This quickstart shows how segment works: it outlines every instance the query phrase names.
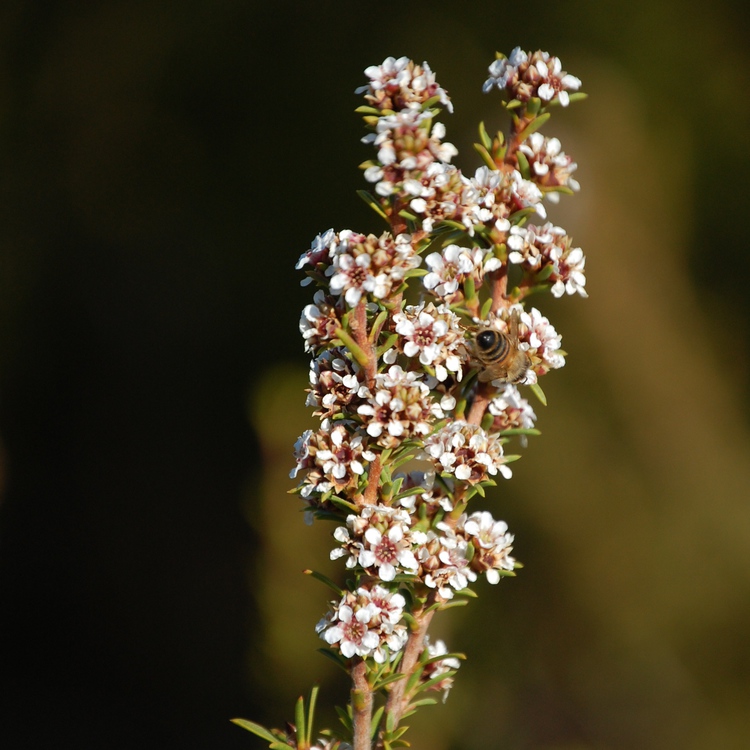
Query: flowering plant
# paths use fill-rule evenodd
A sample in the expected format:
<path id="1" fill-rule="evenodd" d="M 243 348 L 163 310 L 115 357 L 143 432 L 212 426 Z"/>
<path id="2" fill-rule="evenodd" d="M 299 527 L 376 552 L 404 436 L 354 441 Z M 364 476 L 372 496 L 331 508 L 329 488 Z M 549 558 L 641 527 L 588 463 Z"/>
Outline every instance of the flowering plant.
<path id="1" fill-rule="evenodd" d="M 314 571 L 307 571 L 334 590 L 328 611 L 315 628 L 328 647 L 323 651 L 350 675 L 352 686 L 348 707 L 338 709 L 342 727 L 324 731 L 314 746 L 312 728 L 317 689 L 297 703 L 296 723 L 283 732 L 240 719 L 234 721 L 268 741 L 270 748 L 384 750 L 407 745 L 402 719 L 434 700 L 432 691 L 447 696 L 463 655 L 449 652 L 442 641 L 431 642 L 427 631 L 436 612 L 467 603 L 472 585 L 482 575 L 493 585 L 520 566 L 511 555 L 513 538 L 504 522 L 468 505 L 500 477 L 508 479 L 516 456 L 506 452 L 510 441 L 537 434 L 534 410 L 520 390 L 524 386 L 545 404 L 539 378 L 566 363 L 559 335 L 546 317 L 526 301 L 538 292 L 585 295 L 584 257 L 563 229 L 547 221 L 545 204 L 578 190 L 573 160 L 562 151 L 559 140 L 540 134 L 553 108 L 581 98 L 579 79 L 564 72 L 559 59 L 541 51 L 526 53 L 518 48 L 491 63 L 484 90 L 499 89 L 509 120 L 508 132 L 490 136 L 481 123 L 476 149 L 485 163 L 469 178 L 450 162 L 457 152 L 436 117 L 452 103 L 427 64 L 392 58 L 365 70 L 370 82 L 358 90 L 368 103 L 358 109 L 370 131 L 363 141 L 375 147 L 376 156 L 362 165 L 373 191 L 360 194 L 388 226 L 380 236 L 330 230 L 318 236 L 296 265 L 317 290 L 301 316 L 300 329 L 312 358 L 307 403 L 321 420 L 317 430 L 307 430 L 295 445 L 297 488 L 309 520 L 334 521 L 332 559 L 343 559 L 349 577 L 343 587 Z"/>

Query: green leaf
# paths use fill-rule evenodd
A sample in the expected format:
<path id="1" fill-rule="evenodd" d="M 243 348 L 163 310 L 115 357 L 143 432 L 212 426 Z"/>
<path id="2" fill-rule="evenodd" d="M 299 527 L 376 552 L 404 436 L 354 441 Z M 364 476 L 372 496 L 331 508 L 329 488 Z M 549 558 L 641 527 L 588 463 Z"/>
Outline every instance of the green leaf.
<path id="1" fill-rule="evenodd" d="M 424 662 L 425 665 L 431 664 L 448 658 L 454 658 L 463 661 L 467 659 L 466 655 L 460 652 L 453 652 L 431 657 Z"/>
<path id="2" fill-rule="evenodd" d="M 465 298 L 469 301 L 474 299 L 476 296 L 475 286 L 473 278 L 468 275 L 463 284 Z"/>
<path id="3" fill-rule="evenodd" d="M 540 402 L 545 406 L 547 406 L 547 400 L 545 395 L 542 389 L 537 382 L 529 386 L 531 390 Z"/>
<path id="4" fill-rule="evenodd" d="M 487 133 L 484 122 L 480 121 L 478 129 L 480 140 L 485 149 L 489 150 L 492 144 L 492 140 Z"/>
<path id="5" fill-rule="evenodd" d="M 415 669 L 409 677 L 406 684 L 405 690 L 405 694 L 408 695 L 412 692 L 419 681 L 423 672 L 423 668 L 424 667 L 420 666 Z"/>
<path id="6" fill-rule="evenodd" d="M 357 190 L 357 195 L 373 210 L 386 221 L 389 221 L 387 216 L 378 202 L 370 193 L 364 190 Z"/>
<path id="7" fill-rule="evenodd" d="M 404 679 L 407 676 L 403 673 L 395 673 L 381 679 L 380 678 L 374 686 L 373 684 L 373 690 L 379 690 L 391 683 Z"/>
<path id="8" fill-rule="evenodd" d="M 397 493 L 394 497 L 399 500 L 403 498 L 418 494 L 424 493 L 426 488 L 417 486 L 409 489 L 402 492 Z"/>
<path id="9" fill-rule="evenodd" d="M 372 717 L 371 723 L 370 736 L 372 740 L 375 737 L 381 718 L 385 708 L 385 706 L 380 706 L 374 713 Z"/>
<path id="10" fill-rule="evenodd" d="M 349 705 L 346 710 L 338 706 L 334 706 L 335 710 L 342 725 L 351 733 L 353 728 L 353 723 Z"/>
<path id="11" fill-rule="evenodd" d="M 446 610 L 450 608 L 461 607 L 468 605 L 468 601 L 464 600 L 459 600 L 453 599 L 447 602 L 446 602 L 439 606 L 440 611 Z"/>
<path id="12" fill-rule="evenodd" d="M 538 116 L 531 121 L 517 137 L 519 141 L 524 141 L 533 133 L 543 126 L 551 117 L 551 113 L 547 112 Z"/>
<path id="13" fill-rule="evenodd" d="M 474 148 L 488 167 L 495 172 L 497 170 L 497 166 L 493 158 L 485 146 L 481 144 L 477 143 L 473 144 Z"/>
<path id="14" fill-rule="evenodd" d="M 518 163 L 518 167 L 519 171 L 524 179 L 529 180 L 531 176 L 530 171 L 529 163 L 527 158 L 525 154 L 520 151 L 516 151 L 515 155 Z"/>
<path id="15" fill-rule="evenodd" d="M 423 698 L 410 704 L 410 707 L 412 710 L 424 706 L 430 705 L 434 705 L 438 702 L 436 698 L 431 698 Z"/>
<path id="16" fill-rule="evenodd" d="M 500 436 L 528 435 L 536 436 L 541 435 L 541 431 L 537 429 L 533 428 L 509 428 L 499 433 Z"/>
<path id="17" fill-rule="evenodd" d="M 396 342 L 398 338 L 398 334 L 394 333 L 388 336 L 383 344 L 376 349 L 376 355 L 379 360 L 385 351 L 393 347 Z"/>
<path id="18" fill-rule="evenodd" d="M 478 598 L 478 594 L 474 591 L 468 587 L 454 592 L 454 596 L 464 596 L 470 598 Z"/>
<path id="19" fill-rule="evenodd" d="M 392 733 L 395 727 L 395 717 L 393 713 L 389 712 L 386 717 L 386 731 L 389 735 Z"/>
<path id="20" fill-rule="evenodd" d="M 381 328 L 388 316 L 388 310 L 381 310 L 377 317 L 373 322 L 371 330 L 369 337 L 370 342 L 373 343 L 375 338 L 380 331 Z"/>
<path id="21" fill-rule="evenodd" d="M 525 207 L 514 212 L 508 217 L 512 225 L 521 225 L 524 220 L 531 215 L 536 215 L 536 208 L 534 205 Z"/>
<path id="22" fill-rule="evenodd" d="M 409 727 L 401 725 L 393 732 L 392 737 L 392 741 L 396 742 L 408 731 Z M 409 743 L 399 743 L 399 746 L 409 746 Z"/>
<path id="23" fill-rule="evenodd" d="M 371 106 L 365 105 L 360 105 L 353 111 L 356 113 L 378 115 L 380 115 L 380 110 Z"/>
<path id="24" fill-rule="evenodd" d="M 430 272 L 426 269 L 420 268 L 411 269 L 404 274 L 404 278 L 420 277 L 426 275 Z"/>
<path id="25" fill-rule="evenodd" d="M 256 723 L 243 719 L 231 719 L 231 722 L 260 737 L 270 743 L 277 743 L 278 739 L 268 730 L 264 727 Z"/>
<path id="26" fill-rule="evenodd" d="M 348 674 L 348 666 L 346 662 L 343 657 L 339 654 L 327 648 L 318 648 L 317 651 L 328 658 L 341 668 Z"/>
<path id="27" fill-rule="evenodd" d="M 329 499 L 332 504 L 341 509 L 347 512 L 358 512 L 358 508 L 355 504 L 338 497 L 339 496 L 331 496 Z"/>
<path id="28" fill-rule="evenodd" d="M 493 302 L 492 298 L 488 298 L 482 306 L 480 313 L 480 317 L 483 321 L 487 319 Z"/>
<path id="29" fill-rule="evenodd" d="M 425 691 L 434 686 L 438 684 L 443 680 L 454 676 L 457 674 L 457 670 L 453 669 L 442 673 L 436 676 L 429 680 L 419 687 L 419 691 Z"/>
<path id="30" fill-rule="evenodd" d="M 298 746 L 303 741 L 307 734 L 305 713 L 304 708 L 304 699 L 300 696 L 296 702 L 295 707 L 295 718 L 297 742 Z"/>
<path id="31" fill-rule="evenodd" d="M 367 355 L 355 341 L 351 335 L 342 328 L 337 328 L 334 335 L 343 342 L 357 361 L 362 367 L 366 367 L 369 361 L 369 359 Z"/>
<path id="32" fill-rule="evenodd" d="M 311 743 L 315 709 L 316 707 L 317 697 L 319 690 L 319 685 L 315 684 L 311 689 L 308 705 L 307 732 L 305 737 L 306 743 L 306 747 L 310 747 Z"/>
<path id="33" fill-rule="evenodd" d="M 588 94 L 581 92 L 573 92 L 569 94 L 569 102 L 572 103 L 584 100 L 588 98 Z"/>
<path id="34" fill-rule="evenodd" d="M 308 575 L 323 583 L 334 591 L 339 597 L 343 596 L 343 590 L 329 578 L 323 574 L 309 569 L 303 572 Z"/>
<path id="35" fill-rule="evenodd" d="M 505 109 L 510 110 L 516 109 L 522 106 L 522 101 L 515 99 L 511 100 L 504 104 Z"/>

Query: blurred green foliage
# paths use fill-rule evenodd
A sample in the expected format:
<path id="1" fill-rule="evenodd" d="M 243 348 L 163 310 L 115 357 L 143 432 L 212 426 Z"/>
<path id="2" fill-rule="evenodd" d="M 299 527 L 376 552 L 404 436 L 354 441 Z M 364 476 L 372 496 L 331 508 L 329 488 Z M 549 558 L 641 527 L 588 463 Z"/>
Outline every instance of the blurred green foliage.
<path id="1" fill-rule="evenodd" d="M 590 299 L 547 309 L 570 354 L 568 366 L 544 383 L 550 406 L 539 415 L 542 432 L 487 506 L 510 523 L 524 569 L 463 611 L 446 614 L 443 636 L 470 656 L 445 707 L 426 709 L 415 747 L 458 748 L 737 748 L 750 746 L 750 612 L 747 390 L 750 252 L 742 230 L 748 162 L 748 12 L 738 0 L 469 5 L 441 2 L 395 7 L 336 2 L 255 4 L 233 0 L 48 3 L 8 0 L 0 11 L 0 602 L 0 740 L 4 748 L 41 747 L 65 740 L 81 748 L 250 747 L 253 740 L 227 721 L 237 714 L 280 726 L 314 678 L 326 678 L 321 701 L 345 700 L 311 631 L 328 593 L 300 570 L 326 561 L 327 529 L 303 527 L 288 477 L 293 439 L 309 424 L 303 404 L 306 360 L 295 326 L 309 291 L 298 288 L 293 264 L 315 235 L 329 227 L 379 231 L 378 220 L 354 193 L 363 184 L 356 165 L 368 157 L 352 93 L 367 66 L 393 54 L 428 60 L 457 107 L 446 123 L 464 170 L 479 164 L 471 146 L 479 119 L 498 127 L 501 108 L 480 90 L 493 50 L 546 48 L 582 79 L 589 100 L 554 118 L 550 129 L 578 161 L 582 193 L 554 214 L 587 252 Z"/>

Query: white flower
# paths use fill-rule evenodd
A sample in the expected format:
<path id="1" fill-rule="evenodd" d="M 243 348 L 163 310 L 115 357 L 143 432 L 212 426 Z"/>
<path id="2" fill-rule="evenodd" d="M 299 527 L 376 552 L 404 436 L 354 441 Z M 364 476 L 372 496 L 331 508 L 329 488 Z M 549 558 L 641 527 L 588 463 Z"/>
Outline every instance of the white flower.
<path id="1" fill-rule="evenodd" d="M 495 521 L 489 512 L 476 512 L 467 517 L 463 515 L 456 527 L 471 538 L 475 551 L 471 562 L 473 569 L 479 572 L 484 572 L 489 583 L 494 584 L 498 583 L 501 577 L 500 571 L 513 571 L 516 562 L 509 554 L 512 549 L 513 535 L 508 533 L 507 524 L 503 521 Z"/>
<path id="2" fill-rule="evenodd" d="M 457 479 L 473 485 L 499 473 L 506 478 L 510 478 L 512 473 L 509 467 L 504 464 L 502 445 L 499 440 L 489 435 L 479 426 L 456 420 L 429 436 L 424 443 L 425 453 L 441 473 L 453 474 Z"/>

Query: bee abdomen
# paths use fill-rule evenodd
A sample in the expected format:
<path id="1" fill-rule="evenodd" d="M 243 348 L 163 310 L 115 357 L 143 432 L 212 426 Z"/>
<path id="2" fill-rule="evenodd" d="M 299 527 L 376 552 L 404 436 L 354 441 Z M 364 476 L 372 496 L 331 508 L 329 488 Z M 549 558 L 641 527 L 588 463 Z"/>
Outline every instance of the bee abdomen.
<path id="1" fill-rule="evenodd" d="M 490 330 L 486 330 L 477 335 L 476 340 L 477 346 L 481 353 L 482 358 L 488 362 L 497 362 L 507 356 L 510 348 L 510 344 L 506 336 L 496 331 Z"/>

